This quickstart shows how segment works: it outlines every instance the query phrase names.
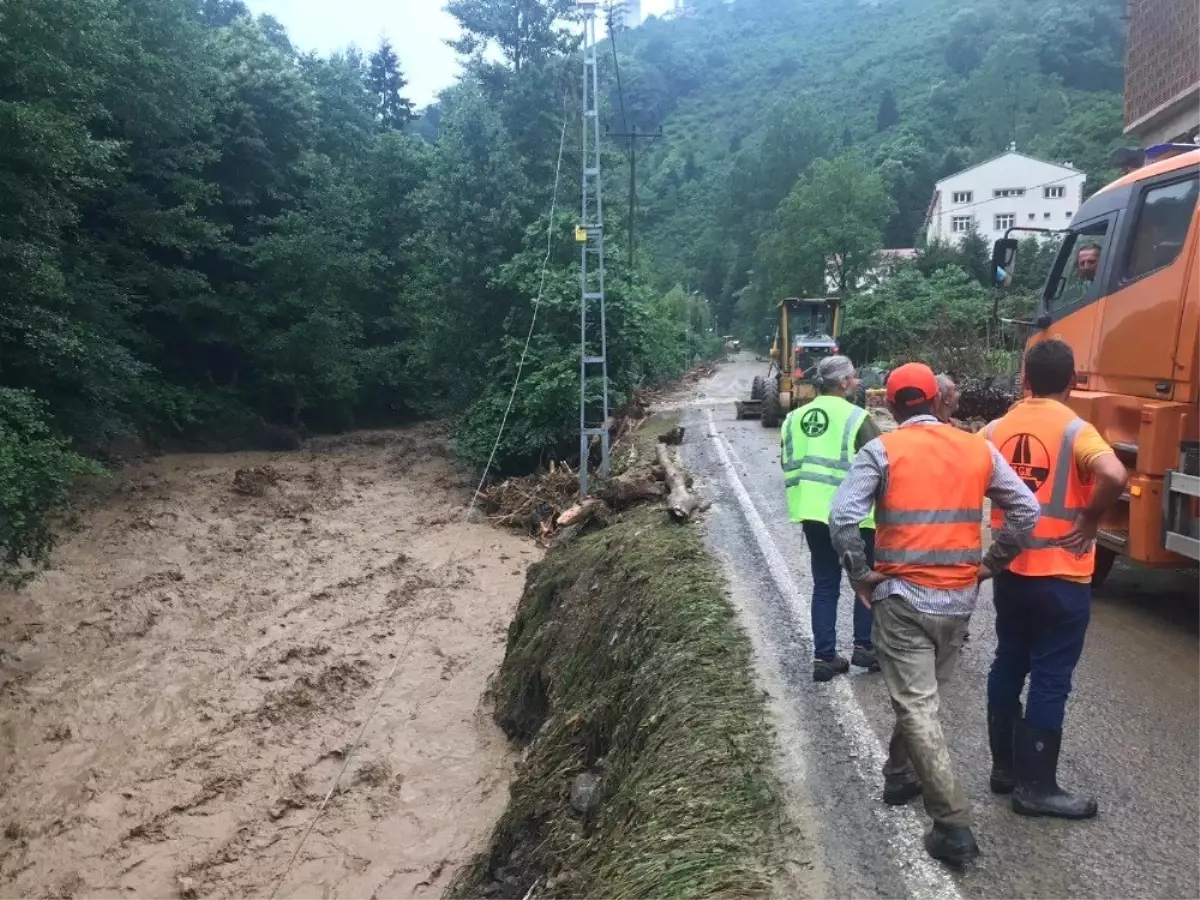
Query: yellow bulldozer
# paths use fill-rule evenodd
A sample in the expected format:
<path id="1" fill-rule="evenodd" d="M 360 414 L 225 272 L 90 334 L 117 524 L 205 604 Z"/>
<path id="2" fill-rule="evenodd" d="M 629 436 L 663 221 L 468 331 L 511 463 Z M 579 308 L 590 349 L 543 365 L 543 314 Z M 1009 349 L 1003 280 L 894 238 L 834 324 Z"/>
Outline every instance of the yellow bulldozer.
<path id="1" fill-rule="evenodd" d="M 841 301 L 838 297 L 808 298 L 789 297 L 779 302 L 779 320 L 770 354 L 770 361 L 766 375 L 755 377 L 751 387 L 750 399 L 736 403 L 736 418 L 741 419 L 760 418 L 764 427 L 777 427 L 788 412 L 816 397 L 815 374 L 817 365 L 821 359 L 839 352 L 837 341 L 841 331 Z M 865 408 L 866 402 L 865 388 L 860 385 L 855 403 Z"/>

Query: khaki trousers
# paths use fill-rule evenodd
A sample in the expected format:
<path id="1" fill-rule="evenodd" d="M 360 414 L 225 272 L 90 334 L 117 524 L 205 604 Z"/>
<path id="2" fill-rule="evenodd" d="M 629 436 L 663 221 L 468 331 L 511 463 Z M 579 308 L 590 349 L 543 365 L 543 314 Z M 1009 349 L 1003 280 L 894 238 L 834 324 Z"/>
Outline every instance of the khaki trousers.
<path id="1" fill-rule="evenodd" d="M 968 626 L 968 618 L 929 615 L 916 610 L 903 598 L 893 595 L 874 606 L 873 642 L 897 717 L 883 773 L 886 779 L 900 782 L 917 779 L 922 783 L 925 809 L 934 821 L 952 825 L 970 826 L 970 813 L 963 786 L 955 775 L 939 717 L 939 686 L 951 678 Z"/>

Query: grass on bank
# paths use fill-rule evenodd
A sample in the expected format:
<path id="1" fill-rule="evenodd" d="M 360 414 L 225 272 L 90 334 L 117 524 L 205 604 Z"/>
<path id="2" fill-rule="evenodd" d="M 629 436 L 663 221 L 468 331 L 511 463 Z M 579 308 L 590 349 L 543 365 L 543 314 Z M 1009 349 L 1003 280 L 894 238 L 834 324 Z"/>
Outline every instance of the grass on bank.
<path id="1" fill-rule="evenodd" d="M 487 852 L 460 873 L 447 896 L 533 896 L 643 898 L 762 896 L 768 893 L 776 871 L 782 820 L 780 800 L 771 767 L 772 739 L 762 696 L 753 683 L 751 651 L 696 527 L 670 525 L 661 509 L 645 507 L 631 512 L 606 529 L 555 548 L 530 572 L 522 601 L 509 631 L 506 655 L 493 687 L 496 719 L 512 739 L 527 746 L 504 814 L 496 826 Z M 571 810 L 571 783 L 584 771 L 601 776 L 599 806 L 583 816 Z"/>

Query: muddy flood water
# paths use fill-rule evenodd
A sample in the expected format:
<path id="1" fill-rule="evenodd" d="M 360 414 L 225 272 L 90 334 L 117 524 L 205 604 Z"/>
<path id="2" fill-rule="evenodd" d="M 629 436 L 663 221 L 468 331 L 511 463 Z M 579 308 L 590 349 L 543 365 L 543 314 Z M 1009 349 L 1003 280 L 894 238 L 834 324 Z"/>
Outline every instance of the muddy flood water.
<path id="1" fill-rule="evenodd" d="M 22 591 L 0 594 L 0 891 L 5 897 L 239 897 L 413 897 L 438 896 L 459 865 L 478 849 L 503 808 L 513 757 L 480 698 L 502 656 L 506 629 L 537 546 L 519 537 L 462 521 L 469 482 L 448 462 L 445 437 L 432 429 L 347 436 L 294 453 L 170 456 L 129 467 L 93 498 L 64 536 L 51 568 Z M 290 871 L 289 864 L 377 696 L 382 696 L 362 743 Z"/>

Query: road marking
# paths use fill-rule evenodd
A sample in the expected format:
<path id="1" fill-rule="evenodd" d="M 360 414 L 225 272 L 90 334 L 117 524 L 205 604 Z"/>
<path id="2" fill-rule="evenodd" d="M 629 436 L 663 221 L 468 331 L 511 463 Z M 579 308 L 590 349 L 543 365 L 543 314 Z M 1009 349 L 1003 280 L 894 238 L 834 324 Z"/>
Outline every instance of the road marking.
<path id="1" fill-rule="evenodd" d="M 961 900 L 962 896 L 949 872 L 925 853 L 922 837 L 925 826 L 924 818 L 913 807 L 885 808 L 880 801 L 874 804 L 874 812 L 885 835 L 889 853 L 902 868 L 902 876 L 913 900 Z M 731 457 L 735 452 L 718 431 L 711 410 L 706 410 L 708 432 L 730 485 L 764 559 L 776 588 L 792 609 L 801 635 L 811 642 L 812 636 L 808 607 L 795 585 L 796 580 L 737 472 Z M 854 753 L 854 764 L 864 784 L 877 784 L 886 756 L 885 749 L 870 727 L 866 715 L 845 678 L 836 678 L 821 689 L 831 688 L 833 703 Z"/>

